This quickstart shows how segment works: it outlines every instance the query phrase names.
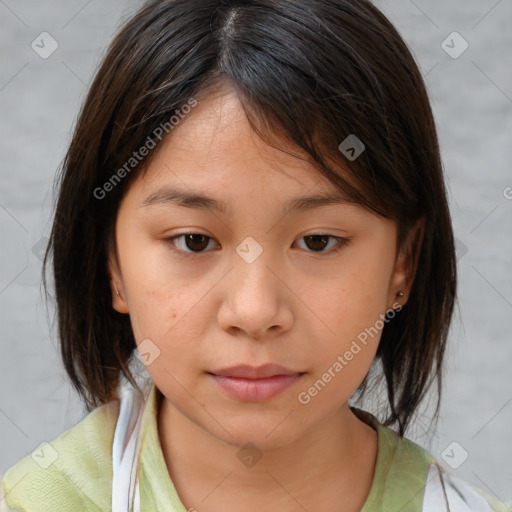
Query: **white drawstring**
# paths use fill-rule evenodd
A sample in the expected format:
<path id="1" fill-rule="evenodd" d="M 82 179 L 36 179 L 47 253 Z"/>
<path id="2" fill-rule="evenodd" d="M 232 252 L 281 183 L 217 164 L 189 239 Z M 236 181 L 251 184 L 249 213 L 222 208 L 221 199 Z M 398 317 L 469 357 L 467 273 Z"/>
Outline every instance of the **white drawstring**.
<path id="1" fill-rule="evenodd" d="M 113 450 L 112 512 L 140 512 L 140 496 L 138 476 L 138 466 L 139 438 L 138 434 L 145 402 L 138 392 L 132 388 L 120 388 L 120 408 L 113 441 Z"/>

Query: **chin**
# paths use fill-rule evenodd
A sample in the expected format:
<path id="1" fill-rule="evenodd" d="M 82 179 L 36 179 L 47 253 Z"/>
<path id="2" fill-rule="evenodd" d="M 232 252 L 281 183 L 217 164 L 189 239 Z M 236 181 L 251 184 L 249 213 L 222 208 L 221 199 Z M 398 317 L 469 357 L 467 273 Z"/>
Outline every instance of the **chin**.
<path id="1" fill-rule="evenodd" d="M 285 408 L 268 412 L 256 409 L 252 414 L 246 411 L 233 415 L 213 414 L 222 426 L 214 422 L 213 429 L 210 433 L 231 445 L 241 448 L 249 443 L 261 450 L 269 450 L 281 447 L 291 443 L 306 433 L 307 425 L 303 422 L 298 422 L 290 408 Z"/>

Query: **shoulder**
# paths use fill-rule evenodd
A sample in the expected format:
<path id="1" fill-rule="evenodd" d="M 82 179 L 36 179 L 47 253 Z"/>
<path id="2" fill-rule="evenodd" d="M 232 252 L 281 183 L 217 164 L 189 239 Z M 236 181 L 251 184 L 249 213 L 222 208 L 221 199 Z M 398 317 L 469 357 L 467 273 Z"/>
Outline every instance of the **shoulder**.
<path id="1" fill-rule="evenodd" d="M 399 510 L 407 512 L 512 512 L 512 507 L 463 480 L 459 479 L 446 470 L 432 454 L 411 440 L 400 436 L 393 430 L 384 426 L 370 412 L 352 408 L 358 417 L 377 429 L 379 445 L 377 463 L 375 473 L 376 481 L 370 493 L 369 508 L 363 510 L 392 512 Z"/>
<path id="2" fill-rule="evenodd" d="M 434 464 L 429 467 L 425 488 L 422 512 L 436 512 L 440 510 L 463 512 L 512 512 L 512 506 L 487 493 L 481 489 L 451 474 L 438 464 Z"/>
<path id="3" fill-rule="evenodd" d="M 411 477 L 418 492 L 417 511 L 426 512 L 512 512 L 512 507 L 485 492 L 481 489 L 457 477 L 448 470 L 430 453 L 409 439 L 397 437 L 397 456 L 395 463 L 394 475 L 402 481 L 410 481 Z"/>
<path id="4" fill-rule="evenodd" d="M 406 437 L 401 437 L 392 429 L 383 425 L 373 414 L 358 408 L 350 407 L 358 418 L 371 426 L 378 432 L 378 450 L 376 466 L 376 474 L 383 483 L 380 487 L 386 489 L 396 482 L 405 482 L 412 488 L 415 481 L 419 484 L 423 483 L 427 473 L 429 465 L 436 462 L 435 457 L 422 447 Z"/>
<path id="5" fill-rule="evenodd" d="M 119 402 L 115 400 L 95 409 L 76 425 L 64 432 L 51 442 L 41 444 L 7 471 L 2 480 L 4 501 L 2 503 L 3 509 L 37 510 L 43 512 L 50 511 L 54 512 L 74 510 L 88 511 L 110 510 L 112 473 L 112 442 L 119 411 Z"/>
<path id="6" fill-rule="evenodd" d="M 407 438 L 401 438 L 393 433 L 397 438 L 397 446 L 395 462 L 393 472 L 394 476 L 402 481 L 412 481 L 419 492 L 418 512 L 512 512 L 512 507 L 487 493 L 481 489 L 457 477 L 444 467 L 431 453 Z"/>

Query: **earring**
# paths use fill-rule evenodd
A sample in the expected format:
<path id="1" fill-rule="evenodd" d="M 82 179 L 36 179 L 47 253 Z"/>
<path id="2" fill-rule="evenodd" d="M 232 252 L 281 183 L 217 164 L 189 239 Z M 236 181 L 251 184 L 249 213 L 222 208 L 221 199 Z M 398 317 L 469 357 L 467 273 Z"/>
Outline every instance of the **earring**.
<path id="1" fill-rule="evenodd" d="M 116 293 L 117 296 L 120 296 L 120 294 L 117 288 L 115 281 L 113 281 L 114 286 Z"/>
<path id="2" fill-rule="evenodd" d="M 396 295 L 399 297 L 403 297 L 404 296 L 404 292 L 402 291 L 398 291 Z"/>

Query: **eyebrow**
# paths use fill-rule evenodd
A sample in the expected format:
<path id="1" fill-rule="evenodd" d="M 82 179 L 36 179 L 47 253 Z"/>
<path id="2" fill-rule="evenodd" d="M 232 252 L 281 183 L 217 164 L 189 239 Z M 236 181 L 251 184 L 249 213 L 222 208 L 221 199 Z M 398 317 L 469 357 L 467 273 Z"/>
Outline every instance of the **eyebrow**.
<path id="1" fill-rule="evenodd" d="M 154 205 L 167 204 L 171 204 L 181 207 L 211 211 L 215 211 L 219 213 L 226 214 L 231 211 L 227 203 L 220 199 L 213 198 L 201 193 L 187 191 L 166 187 L 162 187 L 151 193 L 145 200 L 140 203 L 140 207 L 146 207 Z M 353 204 L 356 202 L 341 192 L 335 193 L 326 193 L 317 195 L 305 196 L 294 198 L 286 203 L 283 213 L 288 213 L 292 211 L 304 211 L 327 205 L 340 204 Z"/>

